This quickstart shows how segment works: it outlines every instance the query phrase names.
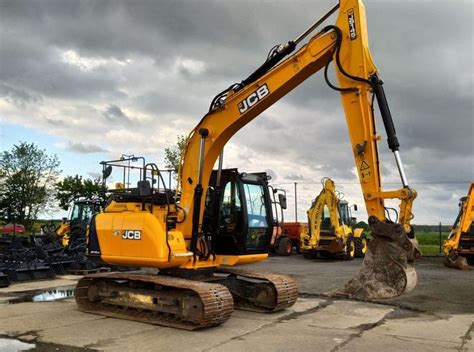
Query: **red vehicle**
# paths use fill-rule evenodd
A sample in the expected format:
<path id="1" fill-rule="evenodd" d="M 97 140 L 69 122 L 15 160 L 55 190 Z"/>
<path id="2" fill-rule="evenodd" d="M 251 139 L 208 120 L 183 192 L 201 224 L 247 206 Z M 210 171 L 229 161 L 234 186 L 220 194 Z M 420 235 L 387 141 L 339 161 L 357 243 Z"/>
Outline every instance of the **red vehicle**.
<path id="1" fill-rule="evenodd" d="M 25 228 L 23 225 L 19 224 L 13 224 L 11 223 L 4 226 L 0 229 L 0 232 L 3 234 L 24 234 L 25 232 Z"/>
<path id="2" fill-rule="evenodd" d="M 269 187 L 270 192 L 273 196 L 272 202 L 273 206 L 274 229 L 270 246 L 270 252 L 283 256 L 288 256 L 292 254 L 294 248 L 299 255 L 300 251 L 300 237 L 302 233 L 306 234 L 308 230 L 308 224 L 296 222 L 285 222 L 283 212 L 287 208 L 286 199 L 286 190 L 274 188 L 270 185 Z"/>

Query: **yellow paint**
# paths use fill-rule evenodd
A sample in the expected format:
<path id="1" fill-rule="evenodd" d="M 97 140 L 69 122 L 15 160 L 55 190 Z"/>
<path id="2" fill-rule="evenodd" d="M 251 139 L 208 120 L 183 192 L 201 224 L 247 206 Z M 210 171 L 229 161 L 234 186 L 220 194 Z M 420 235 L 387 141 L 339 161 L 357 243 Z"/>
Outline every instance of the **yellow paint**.
<path id="1" fill-rule="evenodd" d="M 327 238 L 321 235 L 321 228 L 324 206 L 327 206 L 330 219 L 331 227 L 334 231 L 335 237 L 344 243 L 344 249 L 348 238 L 353 237 L 359 237 L 363 234 L 363 229 L 355 229 L 353 232 L 353 228 L 341 222 L 339 211 L 339 201 L 334 182 L 329 178 L 324 181 L 323 188 L 320 193 L 313 202 L 310 208 L 307 212 L 308 218 L 308 225 L 309 231 L 306 233 L 302 233 L 300 237 L 300 247 L 302 251 L 317 250 L 320 245 L 320 239 L 333 239 L 333 236 Z"/>
<path id="2" fill-rule="evenodd" d="M 460 211 L 458 217 L 459 217 L 451 230 L 450 236 L 444 241 L 443 246 L 444 255 L 448 256 L 452 250 L 458 250 L 459 245 L 461 238 L 462 233 L 468 231 L 474 221 L 474 181 L 470 184 L 470 188 L 465 200 L 461 204 Z"/>

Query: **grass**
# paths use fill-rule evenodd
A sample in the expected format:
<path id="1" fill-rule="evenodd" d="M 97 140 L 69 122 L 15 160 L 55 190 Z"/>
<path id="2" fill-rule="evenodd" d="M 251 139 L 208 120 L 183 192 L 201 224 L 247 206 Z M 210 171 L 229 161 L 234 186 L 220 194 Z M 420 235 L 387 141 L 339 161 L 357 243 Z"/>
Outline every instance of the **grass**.
<path id="1" fill-rule="evenodd" d="M 435 255 L 442 255 L 442 245 L 444 240 L 446 240 L 449 234 L 448 232 L 441 232 L 441 254 L 440 251 L 440 239 L 439 232 L 423 232 L 421 231 L 416 233 L 416 237 L 423 255 L 428 255 L 432 256 Z"/>

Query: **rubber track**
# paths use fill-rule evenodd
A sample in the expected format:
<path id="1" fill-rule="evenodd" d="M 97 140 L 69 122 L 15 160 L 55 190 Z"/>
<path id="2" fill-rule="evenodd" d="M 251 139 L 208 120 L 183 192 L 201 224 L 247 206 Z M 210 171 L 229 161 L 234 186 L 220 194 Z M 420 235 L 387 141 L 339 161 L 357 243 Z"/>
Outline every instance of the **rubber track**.
<path id="1" fill-rule="evenodd" d="M 116 273 L 100 273 L 86 276 L 79 281 L 76 288 L 75 297 L 79 309 L 85 312 L 117 318 L 137 321 L 169 327 L 187 330 L 195 330 L 215 326 L 223 323 L 229 319 L 233 311 L 233 298 L 229 291 L 225 286 L 218 284 L 201 282 L 166 276 L 157 276 L 138 274 Z M 198 323 L 194 322 L 185 321 L 174 315 L 166 313 L 162 313 L 152 310 L 141 309 L 90 302 L 87 295 L 88 290 L 92 283 L 101 281 L 102 280 L 125 280 L 151 283 L 176 289 L 186 291 L 191 291 L 198 295 L 202 302 L 203 308 L 203 314 L 202 318 Z"/>
<path id="2" fill-rule="evenodd" d="M 298 290 L 296 282 L 293 278 L 289 276 L 270 273 L 257 272 L 239 269 L 219 267 L 215 272 L 218 272 L 240 276 L 244 278 L 266 281 L 270 285 L 272 285 L 277 294 L 277 298 L 276 305 L 272 308 L 257 306 L 251 302 L 239 306 L 237 301 L 235 301 L 234 306 L 235 309 L 245 310 L 259 312 L 276 312 L 291 307 L 296 301 L 298 297 Z"/>

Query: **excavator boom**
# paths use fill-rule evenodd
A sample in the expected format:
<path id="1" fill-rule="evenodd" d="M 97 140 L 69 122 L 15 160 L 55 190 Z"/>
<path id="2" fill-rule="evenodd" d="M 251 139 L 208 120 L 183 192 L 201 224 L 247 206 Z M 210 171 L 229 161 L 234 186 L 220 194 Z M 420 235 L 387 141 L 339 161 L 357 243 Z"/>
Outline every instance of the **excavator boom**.
<path id="1" fill-rule="evenodd" d="M 369 217 L 369 223 L 374 229 L 374 240 L 360 272 L 341 292 L 345 294 L 378 297 L 396 296 L 413 288 L 416 283 L 416 274 L 411 263 L 420 255 L 410 223 L 413 216 L 411 210 L 417 192 L 409 187 L 399 152 L 399 143 L 378 70 L 373 63 L 369 48 L 364 6 L 360 0 L 341 0 L 324 18 L 339 8 L 339 14 L 335 25 L 326 26 L 293 54 L 288 56 L 302 39 L 314 30 L 319 21 L 295 40 L 281 45 L 269 55 L 268 60 L 246 79 L 231 86 L 214 98 L 209 111 L 190 134 L 180 169 L 181 205 L 187 211 L 187 219 L 176 227 L 192 245 L 190 250 L 194 251 L 199 237 L 204 201 L 203 192 L 207 189 L 210 174 L 216 161 L 228 140 L 240 129 L 305 80 L 323 68 L 326 81 L 330 87 L 340 92 L 357 170 Z M 391 191 L 382 190 L 377 144 L 381 137 L 377 135 L 373 100 L 376 98 L 387 136 L 388 144 L 394 155 L 395 162 L 400 175 L 402 188 Z M 385 199 L 400 199 L 398 223 L 394 223 L 386 217 Z M 377 277 L 376 282 L 380 282 L 387 269 L 400 274 L 384 281 L 383 288 L 396 279 L 390 290 L 381 289 L 374 283 L 368 284 L 367 276 Z M 329 81 L 327 73 L 329 64 L 334 60 L 339 86 Z M 373 253 L 380 253 L 374 258 Z"/>

